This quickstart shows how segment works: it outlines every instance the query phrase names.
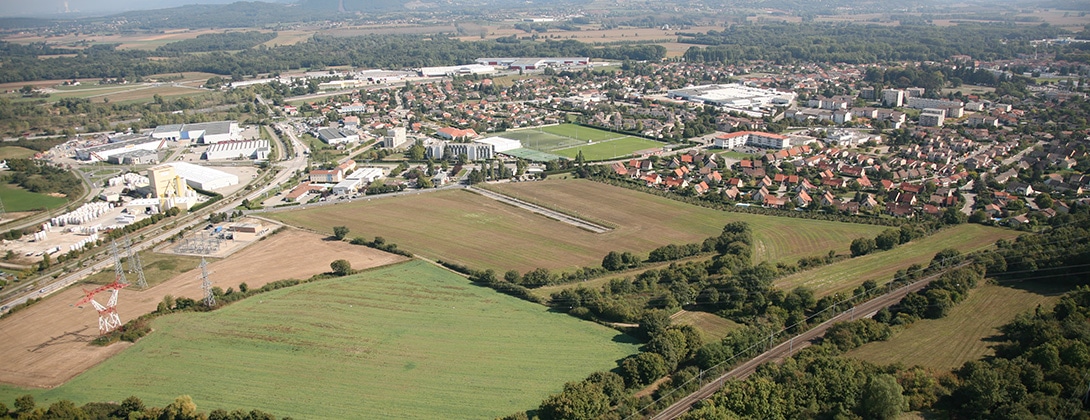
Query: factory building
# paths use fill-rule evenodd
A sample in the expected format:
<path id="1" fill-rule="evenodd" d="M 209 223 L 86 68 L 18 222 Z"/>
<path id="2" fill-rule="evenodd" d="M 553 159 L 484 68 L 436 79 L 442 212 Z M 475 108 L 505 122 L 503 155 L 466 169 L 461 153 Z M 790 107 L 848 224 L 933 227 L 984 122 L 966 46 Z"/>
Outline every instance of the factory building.
<path id="1" fill-rule="evenodd" d="M 242 159 L 250 159 L 260 161 L 267 160 L 270 152 L 270 143 L 266 140 L 251 140 L 249 141 L 239 141 L 223 142 L 214 144 L 209 147 L 204 154 L 203 158 L 207 160 Z"/>
<path id="2" fill-rule="evenodd" d="M 237 176 L 229 173 L 207 167 L 192 164 L 184 162 L 170 162 L 165 165 L 172 167 L 175 173 L 182 177 L 189 186 L 195 188 L 207 191 L 212 191 L 233 185 L 237 185 L 240 182 Z"/>

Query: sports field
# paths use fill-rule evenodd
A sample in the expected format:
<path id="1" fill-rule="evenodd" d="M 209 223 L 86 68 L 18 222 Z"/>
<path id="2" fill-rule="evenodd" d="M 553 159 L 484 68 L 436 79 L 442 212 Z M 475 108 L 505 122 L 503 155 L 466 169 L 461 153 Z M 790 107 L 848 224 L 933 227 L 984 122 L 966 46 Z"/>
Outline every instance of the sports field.
<path id="1" fill-rule="evenodd" d="M 1012 321 L 1019 313 L 1031 311 L 1039 305 L 1047 307 L 1057 302 L 1064 290 L 1042 287 L 1035 290 L 1028 290 L 988 284 L 984 284 L 971 291 L 967 299 L 950 310 L 947 317 L 936 320 L 921 320 L 912 324 L 906 329 L 897 333 L 889 341 L 869 343 L 847 353 L 848 356 L 879 364 L 901 363 L 907 366 L 918 365 L 940 371 L 947 371 L 959 367 L 967 361 L 975 360 L 993 353 L 990 339 L 999 333 L 997 328 Z"/>
<path id="2" fill-rule="evenodd" d="M 615 368 L 615 361 L 637 351 L 635 341 L 608 328 L 562 314 L 470 284 L 465 278 L 420 260 L 379 268 L 349 277 L 327 280 L 263 294 L 214 312 L 175 314 L 154 321 L 154 332 L 125 351 L 58 388 L 32 391 L 41 406 L 62 397 L 76 402 L 119 401 L 130 395 L 140 396 L 148 405 L 164 406 L 179 395 L 191 395 L 201 411 L 256 407 L 280 417 L 309 418 L 492 418 L 532 408 L 568 381 L 580 380 L 593 371 Z M 10 401 L 28 391 L 0 386 L 0 401 Z"/>
<path id="3" fill-rule="evenodd" d="M 880 251 L 865 256 L 843 260 L 836 263 L 810 270 L 803 271 L 775 281 L 774 286 L 786 291 L 801 286 L 809 287 L 819 297 L 838 292 L 849 292 L 868 280 L 874 280 L 882 284 L 891 280 L 896 271 L 907 268 L 913 264 L 927 265 L 938 251 L 948 248 L 953 248 L 966 253 L 990 247 L 999 239 L 1011 239 L 1018 236 L 1018 232 L 1007 229 L 990 227 L 974 224 L 963 224 L 937 232 L 930 236 L 897 247 L 888 251 Z"/>
<path id="4" fill-rule="evenodd" d="M 17 186 L 4 183 L 0 183 L 0 200 L 2 200 L 5 212 L 18 212 L 34 210 L 49 209 L 61 207 L 68 203 L 67 199 L 63 197 L 55 197 L 50 195 L 30 192 L 23 189 Z"/>
<path id="5" fill-rule="evenodd" d="M 400 247 L 429 258 L 456 262 L 480 269 L 493 268 L 501 272 L 512 269 L 523 272 L 540 267 L 556 270 L 569 270 L 583 266 L 598 266 L 609 251 L 630 251 L 644 256 L 658 246 L 697 242 L 719 234 L 726 223 L 739 220 L 749 222 L 754 231 L 757 244 L 754 254 L 757 261 L 794 262 L 801 256 L 824 255 L 830 250 L 845 253 L 854 238 L 875 236 L 885 228 L 877 226 L 724 212 L 695 206 L 648 194 L 585 180 L 549 180 L 539 182 L 495 184 L 492 189 L 535 203 L 544 203 L 567 214 L 580 215 L 618 227 L 608 233 L 596 234 L 464 190 L 447 190 L 274 213 L 269 215 L 290 224 L 330 233 L 333 226 L 344 225 L 351 229 L 349 236 L 382 237 Z"/>
<path id="6" fill-rule="evenodd" d="M 572 124 L 563 124 L 558 125 L 503 132 L 497 135 L 502 137 L 519 140 L 525 148 L 574 159 L 582 149 L 585 160 L 592 161 L 631 156 L 633 152 L 662 147 L 665 143 L 655 141 L 613 132 Z"/>

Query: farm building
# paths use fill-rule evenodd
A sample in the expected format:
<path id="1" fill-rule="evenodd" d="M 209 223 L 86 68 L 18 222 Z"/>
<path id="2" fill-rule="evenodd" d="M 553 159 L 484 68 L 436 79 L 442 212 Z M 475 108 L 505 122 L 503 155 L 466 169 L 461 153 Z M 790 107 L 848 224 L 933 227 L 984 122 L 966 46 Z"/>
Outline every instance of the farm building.
<path id="1" fill-rule="evenodd" d="M 522 148 L 521 141 L 502 137 L 491 137 L 475 140 L 474 143 L 476 143 L 492 145 L 495 153 L 502 153 L 510 150 Z"/>
<path id="2" fill-rule="evenodd" d="M 187 184 L 191 187 L 207 191 L 212 191 L 234 185 L 236 185 L 240 182 L 237 176 L 229 173 L 214 169 L 184 162 L 171 162 L 166 164 L 173 167 L 178 176 L 184 178 Z"/>
<path id="3" fill-rule="evenodd" d="M 328 144 L 335 145 L 359 141 L 359 135 L 351 130 L 332 128 L 323 128 L 318 130 L 317 137 Z"/>
<path id="4" fill-rule="evenodd" d="M 252 140 L 248 141 L 234 141 L 217 143 L 210 146 L 202 157 L 207 160 L 240 159 L 267 160 L 270 150 L 270 146 L 268 140 Z"/>

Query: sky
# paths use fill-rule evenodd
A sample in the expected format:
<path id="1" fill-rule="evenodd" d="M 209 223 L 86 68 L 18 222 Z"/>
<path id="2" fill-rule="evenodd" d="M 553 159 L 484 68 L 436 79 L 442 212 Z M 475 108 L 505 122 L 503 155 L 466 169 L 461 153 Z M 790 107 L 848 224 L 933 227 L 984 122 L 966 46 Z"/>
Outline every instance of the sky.
<path id="1" fill-rule="evenodd" d="M 156 9 L 199 3 L 228 3 L 236 0 L 67 0 L 68 13 L 78 13 L 78 15 L 116 13 L 131 10 Z M 65 10 L 65 0 L 0 0 L 0 16 L 6 17 L 17 16 L 62 17 Z"/>

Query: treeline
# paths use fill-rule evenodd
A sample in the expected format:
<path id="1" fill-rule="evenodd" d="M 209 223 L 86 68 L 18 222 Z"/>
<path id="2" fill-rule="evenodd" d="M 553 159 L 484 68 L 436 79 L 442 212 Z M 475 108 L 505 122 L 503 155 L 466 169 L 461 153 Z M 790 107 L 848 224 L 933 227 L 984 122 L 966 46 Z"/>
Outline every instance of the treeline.
<path id="1" fill-rule="evenodd" d="M 876 320 L 865 319 L 836 325 L 827 333 L 823 344 L 807 348 L 780 364 L 765 364 L 744 381 L 729 381 L 711 398 L 697 404 L 683 419 L 788 418 L 808 419 L 845 417 L 883 419 L 894 418 L 905 410 L 936 411 L 955 418 L 1088 418 L 1090 413 L 1083 397 L 1086 392 L 1085 378 L 1090 374 L 1090 335 L 1085 327 L 1090 316 L 1090 288 L 1081 286 L 1066 295 L 1050 310 L 1039 308 L 1033 312 L 1020 315 L 1012 322 L 1001 327 L 995 356 L 966 363 L 950 375 L 936 374 L 919 367 L 879 366 L 839 355 L 866 342 L 885 340 L 891 331 Z"/>
<path id="2" fill-rule="evenodd" d="M 276 420 L 277 416 L 255 409 L 247 411 L 237 409 L 229 412 L 223 409 L 216 409 L 207 413 L 199 412 L 191 397 L 187 395 L 179 396 L 171 403 L 164 407 L 148 407 L 139 397 L 131 396 L 118 403 L 114 402 L 92 402 L 79 406 L 68 400 L 61 400 L 46 406 L 39 406 L 32 395 L 28 394 L 16 399 L 10 409 L 4 403 L 0 403 L 0 419 L 22 420 L 27 419 L 91 419 L 114 420 L 140 419 L 181 420 Z"/>
<path id="3" fill-rule="evenodd" d="M 0 82 L 15 82 L 82 77 L 107 78 L 131 78 L 155 74 L 197 71 L 237 77 L 305 68 L 314 69 L 346 65 L 371 68 L 412 68 L 470 63 L 481 57 L 498 56 L 580 56 L 616 60 L 659 60 L 665 57 L 665 48 L 658 45 L 629 45 L 598 47 L 572 40 L 560 40 L 504 42 L 488 41 L 463 42 L 453 38 L 406 35 L 370 35 L 351 37 L 316 35 L 306 42 L 270 48 L 245 49 L 236 53 L 217 51 L 197 56 L 174 51 L 118 50 L 115 45 L 96 45 L 83 50 L 54 48 L 41 44 L 22 46 L 0 41 Z M 72 54 L 42 59 L 39 55 Z M 166 58 L 150 60 L 153 56 Z"/>
<path id="4" fill-rule="evenodd" d="M 233 32 L 199 35 L 195 38 L 170 43 L 156 48 L 157 52 L 185 53 L 198 52 L 228 51 L 248 49 L 272 40 L 278 36 L 276 32 L 245 31 L 247 32 Z"/>
<path id="5" fill-rule="evenodd" d="M 1031 26 L 1020 26 L 1012 24 L 963 24 L 947 27 L 928 25 L 908 25 L 892 26 L 822 23 L 764 23 L 760 24 L 735 24 L 721 31 L 681 34 L 680 42 L 709 45 L 705 48 L 692 47 L 683 55 L 687 61 L 709 61 L 735 63 L 751 60 L 765 60 L 781 62 L 840 62 L 858 64 L 888 61 L 943 61 L 954 55 L 971 55 L 974 59 L 987 60 L 1013 58 L 1020 54 L 1033 54 L 1033 45 L 1028 41 L 1056 37 L 1065 32 L 1060 28 L 1047 25 Z"/>
<path id="6" fill-rule="evenodd" d="M 9 183 L 16 184 L 31 192 L 47 194 L 52 193 L 60 193 L 71 199 L 78 197 L 83 191 L 82 182 L 75 174 L 68 170 L 39 161 L 28 159 L 8 159 L 7 164 L 10 172 L 4 179 Z"/>

